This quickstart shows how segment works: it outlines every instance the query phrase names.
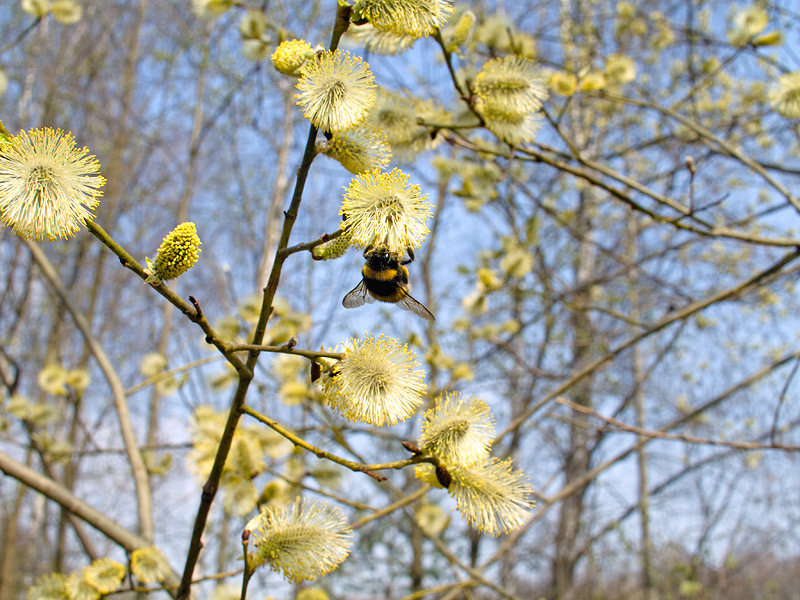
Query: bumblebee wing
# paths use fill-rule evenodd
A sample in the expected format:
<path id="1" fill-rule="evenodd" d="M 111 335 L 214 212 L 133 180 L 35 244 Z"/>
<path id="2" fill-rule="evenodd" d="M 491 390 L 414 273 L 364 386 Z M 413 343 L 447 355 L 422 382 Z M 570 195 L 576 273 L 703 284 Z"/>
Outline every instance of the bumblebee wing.
<path id="1" fill-rule="evenodd" d="M 368 291 L 365 280 L 362 279 L 362 281 L 342 299 L 342 305 L 346 308 L 354 308 L 361 306 L 367 302 L 372 303 L 374 300 Z"/>
<path id="2" fill-rule="evenodd" d="M 404 291 L 403 298 L 397 302 L 398 305 L 420 317 L 427 320 L 434 321 L 435 319 L 434 315 L 422 304 L 416 300 L 409 294 L 403 290 Z"/>

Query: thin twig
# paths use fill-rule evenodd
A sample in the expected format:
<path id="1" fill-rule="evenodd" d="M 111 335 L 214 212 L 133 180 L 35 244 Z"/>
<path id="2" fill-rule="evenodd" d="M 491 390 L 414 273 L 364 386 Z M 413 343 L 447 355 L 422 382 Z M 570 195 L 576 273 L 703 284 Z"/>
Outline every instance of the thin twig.
<path id="1" fill-rule="evenodd" d="M 702 138 L 706 143 L 713 142 L 726 154 L 744 164 L 759 175 L 771 186 L 780 193 L 800 212 L 800 202 L 787 188 L 768 173 L 764 167 L 741 151 L 734 144 L 723 139 L 696 122 L 670 109 L 648 102 L 605 92 L 597 92 L 598 96 L 611 100 L 655 110 L 674 119 L 692 130 Z"/>
<path id="2" fill-rule="evenodd" d="M 244 405 L 245 399 L 260 352 L 251 349 L 246 362 L 246 370 L 239 370 L 239 380 L 217 450 L 212 468 L 204 486 L 196 516 L 181 582 L 177 595 L 178 600 L 188 600 L 190 596 L 191 579 L 202 547 L 202 539 L 211 505 L 218 489 L 223 470 Z M 318 129 L 310 124 L 305 148 L 297 174 L 290 206 L 284 214 L 284 223 L 267 284 L 263 291 L 261 310 L 252 339 L 253 345 L 261 345 L 265 334 L 268 320 L 272 312 L 273 301 L 278 287 L 283 264 L 288 256 L 285 252 L 296 219 L 311 165 L 316 154 L 315 145 Z M 338 47 L 340 36 L 349 28 L 351 7 L 338 3 L 329 49 L 334 50 Z"/>
<path id="3" fill-rule="evenodd" d="M 365 473 L 377 481 L 384 481 L 386 477 L 372 472 L 382 470 L 401 469 L 411 465 L 422 463 L 430 463 L 438 466 L 438 460 L 435 456 L 417 455 L 407 459 L 385 463 L 371 464 L 363 464 L 343 458 L 311 444 L 287 429 L 274 420 L 269 418 L 248 406 L 244 404 L 241 408 L 241 412 L 248 415 L 265 424 L 297 446 L 301 447 L 313 453 L 319 458 L 323 458 L 341 465 L 355 472 Z"/>
<path id="4" fill-rule="evenodd" d="M 788 264 L 800 256 L 800 249 L 796 249 L 782 257 L 779 261 L 748 279 L 732 287 L 711 296 L 692 303 L 682 309 L 670 313 L 663 319 L 643 332 L 634 336 L 578 371 L 534 405 L 513 419 L 509 424 L 496 438 L 497 441 L 514 430 L 550 402 L 561 395 L 579 381 L 603 367 L 617 356 L 629 348 L 674 323 L 685 319 L 719 302 L 726 300 L 742 293 L 761 281 L 778 272 Z"/>
<path id="5" fill-rule="evenodd" d="M 651 430 L 627 424 L 614 418 L 603 415 L 589 407 L 580 405 L 561 397 L 556 399 L 556 402 L 581 413 L 595 417 L 611 425 L 618 431 L 632 433 L 649 438 L 686 442 L 695 444 L 721 446 L 744 450 L 776 449 L 790 451 L 800 451 L 800 445 L 783 445 L 772 443 L 765 443 L 742 441 L 730 441 L 698 437 L 682 434 L 671 434 L 666 432 Z"/>
<path id="6" fill-rule="evenodd" d="M 148 473 L 136 437 L 131 420 L 123 385 L 115 369 L 100 343 L 91 331 L 91 326 L 61 281 L 53 266 L 37 243 L 25 239 L 27 246 L 40 271 L 68 310 L 85 340 L 90 351 L 95 358 L 111 389 L 115 409 L 135 485 L 140 532 L 143 538 L 153 541 L 154 537 L 154 529 L 151 492 Z"/>
<path id="7" fill-rule="evenodd" d="M 376 519 L 380 518 L 389 514 L 396 510 L 414 502 L 423 497 L 431 487 L 425 484 L 418 490 L 381 509 L 375 511 L 371 514 L 363 517 L 351 525 L 352 530 L 357 529 Z"/>
<path id="8" fill-rule="evenodd" d="M 219 337 L 205 317 L 191 304 L 182 299 L 163 283 L 159 284 L 151 284 L 152 288 L 182 312 L 188 318 L 193 322 L 197 323 L 206 335 L 206 341 L 214 345 L 225 357 L 238 372 L 246 370 L 244 363 L 230 351 L 226 343 Z M 86 221 L 86 227 L 91 233 L 115 254 L 119 257 L 121 264 L 135 273 L 144 281 L 149 277 L 149 273 L 99 225 L 93 221 Z"/>
<path id="9" fill-rule="evenodd" d="M 305 357 L 311 360 L 319 358 L 329 358 L 339 360 L 343 358 L 344 354 L 342 353 L 303 350 L 289 347 L 285 345 L 279 346 L 252 344 L 235 344 L 228 347 L 233 352 L 247 351 L 252 352 L 265 352 L 291 354 Z"/>

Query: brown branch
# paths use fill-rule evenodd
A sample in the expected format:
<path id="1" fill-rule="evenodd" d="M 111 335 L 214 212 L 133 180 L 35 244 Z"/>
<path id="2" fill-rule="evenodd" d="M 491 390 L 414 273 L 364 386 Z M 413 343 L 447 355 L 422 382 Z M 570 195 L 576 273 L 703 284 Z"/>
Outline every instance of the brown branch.
<path id="1" fill-rule="evenodd" d="M 231 402 L 231 406 L 210 473 L 203 488 L 181 581 L 177 594 L 177 600 L 188 600 L 190 595 L 191 579 L 202 547 L 202 539 L 211 505 L 218 489 L 224 465 L 232 444 L 233 436 L 242 413 L 246 396 L 260 352 L 256 350 L 251 350 L 246 361 L 246 368 L 239 371 L 239 382 Z M 277 290 L 283 263 L 289 255 L 286 251 L 291 233 L 296 220 L 304 189 L 311 165 L 316 153 L 315 146 L 318 129 L 311 124 L 304 152 L 297 173 L 294 190 L 289 208 L 284 214 L 284 223 L 267 284 L 263 291 L 262 303 L 259 317 L 252 339 L 253 345 L 260 345 L 263 341 L 269 317 L 272 312 L 272 304 Z M 350 7 L 338 4 L 329 49 L 334 50 L 338 47 L 339 39 L 349 26 Z"/>
<path id="2" fill-rule="evenodd" d="M 706 144 L 713 142 L 726 154 L 744 164 L 759 175 L 771 186 L 781 194 L 800 212 L 800 202 L 787 188 L 768 173 L 764 167 L 746 155 L 732 143 L 719 137 L 712 132 L 691 119 L 687 118 L 668 108 L 662 107 L 652 103 L 605 92 L 597 92 L 598 97 L 646 108 L 652 109 L 672 118 L 692 130 L 702 138 Z"/>
<path id="3" fill-rule="evenodd" d="M 343 353 L 302 350 L 288 347 L 287 345 L 278 346 L 254 344 L 237 344 L 229 346 L 232 352 L 248 351 L 251 352 L 264 352 L 281 353 L 302 356 L 312 360 L 319 358 L 329 358 L 338 360 L 344 357 Z"/>
<path id="4" fill-rule="evenodd" d="M 509 550 L 533 523 L 544 517 L 548 510 L 560 500 L 570 495 L 606 470 L 620 462 L 652 441 L 653 438 L 644 437 L 630 447 L 604 462 L 598 465 L 551 496 L 536 494 L 540 501 L 540 510 L 519 529 L 510 534 L 497 549 L 493 555 L 482 564 L 481 568 L 485 568 L 498 560 L 503 554 Z M 676 428 L 690 421 L 711 408 L 723 402 L 737 392 L 747 388 L 782 366 L 797 358 L 799 353 L 790 353 L 779 360 L 762 368 L 722 393 L 664 426 L 659 430 L 665 432 Z"/>
<path id="5" fill-rule="evenodd" d="M 323 244 L 338 238 L 342 235 L 342 230 L 338 230 L 330 234 L 326 233 L 314 240 L 295 245 L 296 246 L 289 247 L 284 250 L 284 254 L 288 255 L 304 251 L 311 251 L 315 248 Z"/>
<path id="6" fill-rule="evenodd" d="M 195 306 L 184 300 L 164 284 L 150 284 L 151 287 L 179 310 L 191 321 L 198 324 L 206 336 L 206 341 L 215 346 L 238 372 L 247 371 L 244 363 L 230 351 L 226 343 L 220 339 L 203 314 L 198 312 Z M 119 257 L 121 264 L 135 273 L 144 281 L 149 277 L 149 273 L 100 226 L 92 221 L 86 221 L 86 228 L 115 254 Z"/>
<path id="7" fill-rule="evenodd" d="M 770 443 L 769 444 L 749 441 L 730 441 L 698 437 L 682 434 L 672 434 L 660 431 L 651 430 L 627 424 L 614 418 L 602 415 L 589 407 L 576 404 L 560 396 L 556 402 L 582 413 L 599 419 L 613 426 L 616 431 L 631 433 L 645 437 L 676 441 L 681 441 L 695 444 L 721 446 L 744 450 L 774 449 L 790 451 L 800 451 L 800 445 L 785 445 Z"/>
<path id="8" fill-rule="evenodd" d="M 756 284 L 776 273 L 800 256 L 800 248 L 786 254 L 779 261 L 748 279 L 732 287 L 706 298 L 692 303 L 682 309 L 672 312 L 668 316 L 646 330 L 618 346 L 603 356 L 595 360 L 578 371 L 537 403 L 512 420 L 506 428 L 496 437 L 497 441 L 518 427 L 542 408 L 585 377 L 600 369 L 624 351 L 643 340 L 673 324 L 705 309 L 714 304 L 726 300 L 742 293 Z"/>
<path id="9" fill-rule="evenodd" d="M 118 544 L 128 552 L 152 546 L 152 542 L 129 531 L 107 516 L 89 505 L 60 484 L 27 466 L 0 452 L 0 471 L 28 486 L 52 500 Z M 171 572 L 164 584 L 168 586 L 177 584 L 178 578 L 176 572 Z"/>
<path id="10" fill-rule="evenodd" d="M 424 496 L 430 488 L 426 483 L 418 490 L 392 503 L 381 509 L 376 510 L 369 515 L 363 517 L 351 525 L 352 530 L 357 529 L 372 521 L 387 515 L 409 504 L 411 504 Z"/>
<path id="11" fill-rule="evenodd" d="M 65 288 L 52 265 L 38 244 L 28 240 L 24 241 L 44 277 L 64 304 L 84 338 L 90 351 L 95 358 L 110 387 L 121 432 L 133 476 L 136 493 L 140 533 L 144 539 L 154 540 L 154 528 L 152 510 L 152 499 L 148 473 L 136 437 L 131 420 L 123 385 L 112 364 L 99 342 L 92 333 L 90 324 Z"/>
<path id="12" fill-rule="evenodd" d="M 678 229 L 706 237 L 731 239 L 765 246 L 792 247 L 800 245 L 800 239 L 777 237 L 766 237 L 739 231 L 725 227 L 710 227 L 706 229 L 685 223 L 680 220 L 666 217 L 637 202 L 625 191 L 611 185 L 593 173 L 571 165 L 550 155 L 549 152 L 538 151 L 530 147 L 516 149 L 517 154 L 515 158 L 522 161 L 531 161 L 545 163 L 561 171 L 582 179 L 594 186 L 599 188 L 626 204 L 631 208 L 648 216 L 655 222 L 672 226 Z M 639 183 L 595 162 L 578 157 L 576 159 L 587 167 L 598 171 L 607 176 L 617 180 L 662 204 L 667 205 L 679 211 L 682 216 L 689 216 L 688 209 L 676 203 L 667 197 L 657 193 Z M 506 158 L 510 157 L 509 153 L 481 145 L 457 135 L 449 135 L 446 139 L 451 143 L 473 151 Z M 693 219 L 702 224 L 696 217 L 692 215 Z"/>
<path id="13" fill-rule="evenodd" d="M 311 444 L 287 429 L 274 420 L 269 418 L 244 404 L 241 408 L 242 413 L 246 414 L 265 424 L 297 446 L 301 447 L 313 453 L 319 458 L 323 458 L 341 465 L 353 471 L 367 474 L 378 482 L 386 480 L 386 477 L 372 472 L 374 471 L 396 469 L 401 469 L 411 465 L 422 463 L 430 463 L 438 466 L 438 460 L 435 456 L 416 455 L 411 458 L 386 463 L 370 464 L 364 464 L 343 458 Z"/>

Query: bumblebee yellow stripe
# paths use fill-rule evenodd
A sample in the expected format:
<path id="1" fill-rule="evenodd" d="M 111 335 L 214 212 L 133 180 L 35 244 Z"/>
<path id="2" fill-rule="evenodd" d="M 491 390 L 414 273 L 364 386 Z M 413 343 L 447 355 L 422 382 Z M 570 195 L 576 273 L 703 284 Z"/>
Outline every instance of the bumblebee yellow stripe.
<path id="1" fill-rule="evenodd" d="M 366 279 L 372 279 L 382 281 L 389 281 L 395 279 L 398 273 L 397 269 L 388 269 L 380 271 L 375 271 L 366 264 L 362 269 L 362 276 Z"/>

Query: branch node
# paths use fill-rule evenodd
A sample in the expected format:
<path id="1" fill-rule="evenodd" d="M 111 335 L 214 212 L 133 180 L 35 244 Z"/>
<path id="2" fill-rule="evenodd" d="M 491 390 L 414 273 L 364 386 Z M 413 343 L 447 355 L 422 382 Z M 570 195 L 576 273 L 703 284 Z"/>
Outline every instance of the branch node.
<path id="1" fill-rule="evenodd" d="M 406 441 L 402 441 L 401 444 L 407 451 L 416 456 L 422 454 L 422 452 L 418 446 L 414 442 Z"/>
<path id="2" fill-rule="evenodd" d="M 202 319 L 204 315 L 202 310 L 197 299 L 193 296 L 189 296 L 188 298 L 190 302 L 195 309 L 197 314 L 197 319 Z"/>
<path id="3" fill-rule="evenodd" d="M 378 482 L 382 482 L 387 480 L 387 477 L 370 471 L 364 470 L 362 470 L 362 472 L 368 475 Z"/>

